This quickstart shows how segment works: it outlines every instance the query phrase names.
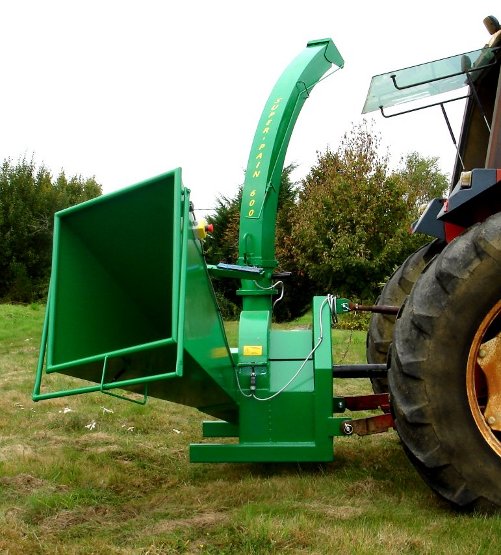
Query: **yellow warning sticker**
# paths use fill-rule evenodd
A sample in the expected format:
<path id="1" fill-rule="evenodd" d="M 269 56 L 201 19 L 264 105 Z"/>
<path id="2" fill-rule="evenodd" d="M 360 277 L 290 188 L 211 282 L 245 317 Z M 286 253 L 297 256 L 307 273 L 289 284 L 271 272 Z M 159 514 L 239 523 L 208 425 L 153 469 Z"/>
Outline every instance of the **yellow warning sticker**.
<path id="1" fill-rule="evenodd" d="M 228 353 L 227 349 L 224 347 L 216 347 L 218 348 L 213 348 L 211 351 L 211 357 L 214 358 L 224 358 Z"/>
<path id="2" fill-rule="evenodd" d="M 257 345 L 259 346 L 251 346 L 247 345 L 243 347 L 243 355 L 246 356 L 261 356 L 263 353 L 263 346 Z"/>

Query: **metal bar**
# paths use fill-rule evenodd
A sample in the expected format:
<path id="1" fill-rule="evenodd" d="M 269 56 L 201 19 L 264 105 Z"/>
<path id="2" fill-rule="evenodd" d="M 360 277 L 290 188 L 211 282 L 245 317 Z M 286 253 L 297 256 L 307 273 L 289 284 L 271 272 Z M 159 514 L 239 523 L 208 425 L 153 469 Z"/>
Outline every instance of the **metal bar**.
<path id="1" fill-rule="evenodd" d="M 47 340 L 49 320 L 49 314 L 51 294 L 51 284 L 49 281 L 48 294 L 48 298 L 46 307 L 46 311 L 44 317 L 44 321 L 41 340 L 41 345 L 37 367 L 33 393 L 31 398 L 35 401 L 39 399 L 35 398 L 40 394 L 43 369 L 47 347 Z"/>
<path id="2" fill-rule="evenodd" d="M 493 114 L 491 122 L 491 128 L 492 130 L 490 134 L 485 165 L 486 168 L 497 168 L 501 167 L 501 72 L 498 78 L 498 80 L 495 101 Z"/>
<path id="3" fill-rule="evenodd" d="M 394 421 L 391 413 L 378 415 L 361 419 L 356 419 L 349 421 L 353 432 L 360 436 L 386 432 L 391 428 L 394 427 Z"/>
<path id="4" fill-rule="evenodd" d="M 468 72 L 467 77 L 468 83 L 472 92 L 474 98 L 483 118 L 489 132 L 490 133 L 491 132 L 491 128 L 479 97 L 473 81 Z"/>
<path id="5" fill-rule="evenodd" d="M 185 300 L 186 296 L 186 275 L 187 269 L 188 247 L 189 212 L 189 201 L 190 191 L 185 188 L 184 191 L 183 229 L 182 236 L 180 273 L 179 294 L 179 299 Z M 176 376 L 183 377 L 184 346 L 185 308 L 185 302 L 180 302 L 178 308 L 178 320 L 177 353 L 175 370 Z"/>
<path id="6" fill-rule="evenodd" d="M 388 370 L 386 364 L 354 364 L 352 365 L 333 365 L 332 375 L 336 378 L 361 378 L 382 377 L 386 376 Z"/>
<path id="7" fill-rule="evenodd" d="M 456 149 L 457 156 L 461 164 L 463 171 L 465 168 L 465 166 L 460 153 L 459 147 L 456 140 L 455 136 L 453 132 L 451 124 L 445 109 L 444 103 L 440 103 L 440 106 L 447 126 L 453 143 Z"/>
<path id="8" fill-rule="evenodd" d="M 47 372 L 49 373 L 61 371 L 72 367 L 89 363 L 99 362 L 103 361 L 106 357 L 112 358 L 132 354 L 151 349 L 164 346 L 171 345 L 177 343 L 171 338 L 167 338 L 135 346 L 99 354 L 72 361 L 54 365 L 48 367 Z"/>
<path id="9" fill-rule="evenodd" d="M 382 116 L 387 119 L 405 114 L 410 113 L 421 110 L 436 106 L 469 98 L 471 96 L 469 95 L 462 96 L 447 100 L 425 105 L 427 106 L 418 107 L 407 110 L 402 111 L 394 114 L 385 114 L 383 106 L 379 106 Z"/>
<path id="10" fill-rule="evenodd" d="M 173 238 L 172 242 L 173 248 L 173 260 L 181 260 L 182 254 L 182 247 L 180 234 L 182 234 L 182 229 L 178 222 L 180 222 L 182 218 L 182 192 L 181 187 L 175 189 L 173 212 L 173 228 L 172 226 Z M 180 296 L 173 295 L 171 311 L 172 331 L 172 338 L 175 342 L 178 340 Z M 178 272 L 172 272 L 172 285 L 173 291 L 180 291 L 180 281 L 182 278 L 180 268 Z M 183 226 L 185 225 L 185 221 L 183 219 Z M 182 182 L 180 176 L 180 182 Z"/>
<path id="11" fill-rule="evenodd" d="M 404 90 L 416 87 L 422 85 L 431 83 L 465 74 L 468 77 L 470 73 L 482 70 L 496 65 L 497 61 L 493 60 L 495 61 L 484 65 L 469 69 L 439 77 L 434 78 L 415 83 L 405 86 L 399 86 L 396 81 L 396 74 L 389 75 L 392 80 L 394 85 L 397 90 Z"/>
<path id="12" fill-rule="evenodd" d="M 134 404 L 138 404 L 142 406 L 146 405 L 148 399 L 147 384 L 144 384 L 144 390 L 143 399 L 141 400 L 134 399 L 125 395 L 119 395 L 121 394 L 114 393 L 111 391 L 102 390 L 102 393 L 119 399 L 134 403 Z"/>
<path id="13" fill-rule="evenodd" d="M 360 395 L 354 396 L 348 396 L 344 398 L 344 403 L 347 410 L 353 411 L 372 410 L 389 407 L 389 393 L 383 393 L 381 394 Z"/>
<path id="14" fill-rule="evenodd" d="M 130 386 L 141 385 L 153 382 L 171 379 L 179 377 L 174 370 L 166 373 L 149 376 L 146 376 L 113 382 L 111 382 L 69 390 L 63 390 L 37 395 L 33 394 L 33 400 L 37 401 L 61 397 L 93 392 L 104 392 L 104 390 L 117 389 L 124 389 Z"/>
<path id="15" fill-rule="evenodd" d="M 148 397 L 147 392 L 148 387 L 146 382 L 144 385 L 143 401 L 136 400 L 123 395 L 117 394 L 110 391 L 106 391 L 104 388 L 105 382 L 105 377 L 108 357 L 105 357 L 103 366 L 103 370 L 101 380 L 101 392 L 108 395 L 124 400 L 128 401 L 142 405 L 146 405 Z"/>
<path id="16" fill-rule="evenodd" d="M 396 306 L 386 305 L 363 305 L 356 303 L 349 302 L 349 309 L 353 311 L 369 312 L 393 315 L 397 315 L 401 307 Z"/>

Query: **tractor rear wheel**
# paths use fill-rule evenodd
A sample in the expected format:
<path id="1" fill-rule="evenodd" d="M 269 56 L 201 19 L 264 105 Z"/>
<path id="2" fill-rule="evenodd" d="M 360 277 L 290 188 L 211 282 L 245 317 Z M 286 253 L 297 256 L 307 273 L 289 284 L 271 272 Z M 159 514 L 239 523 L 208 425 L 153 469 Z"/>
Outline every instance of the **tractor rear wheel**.
<path id="1" fill-rule="evenodd" d="M 414 284 L 428 263 L 443 249 L 444 243 L 437 239 L 423 246 L 410 255 L 405 261 L 393 274 L 384 286 L 376 304 L 384 305 L 401 306 L 409 294 Z M 385 314 L 374 313 L 371 317 L 366 340 L 366 357 L 368 363 L 383 364 L 387 363 L 388 351 L 393 338 L 393 332 L 395 324 L 396 316 Z M 387 378 L 372 378 L 371 382 L 374 393 L 385 393 L 389 390 Z"/>
<path id="2" fill-rule="evenodd" d="M 389 385 L 396 428 L 412 463 L 434 491 L 457 507 L 482 510 L 501 507 L 501 214 L 496 214 L 481 224 L 476 225 L 447 246 L 418 279 L 396 323 L 389 375 Z"/>

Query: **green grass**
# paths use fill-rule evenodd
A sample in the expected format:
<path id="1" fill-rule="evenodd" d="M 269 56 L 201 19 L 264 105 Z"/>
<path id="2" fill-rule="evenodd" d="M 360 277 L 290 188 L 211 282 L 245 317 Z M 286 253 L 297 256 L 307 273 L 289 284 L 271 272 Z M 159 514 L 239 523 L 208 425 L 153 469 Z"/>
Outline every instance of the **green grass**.
<path id="1" fill-rule="evenodd" d="M 200 423 L 204 416 L 192 409 L 153 399 L 143 407 L 98 394 L 33 403 L 31 397 L 44 307 L 0 306 L 0 554 L 162 554 L 167 553 L 254 554 L 296 553 L 397 554 L 482 554 L 497 553 L 501 527 L 500 516 L 467 515 L 455 513 L 428 490 L 407 461 L 395 432 L 362 438 L 345 438 L 335 440 L 336 461 L 328 464 L 189 464 L 187 444 L 200 439 Z M 363 362 L 365 337 L 362 332 L 334 331 L 336 362 Z M 336 391 L 369 391 L 366 380 L 336 381 Z M 236 323 L 228 323 L 229 337 L 236 333 Z M 50 379 L 60 386 L 67 379 L 61 376 Z M 295 325 L 309 325 L 307 318 Z"/>

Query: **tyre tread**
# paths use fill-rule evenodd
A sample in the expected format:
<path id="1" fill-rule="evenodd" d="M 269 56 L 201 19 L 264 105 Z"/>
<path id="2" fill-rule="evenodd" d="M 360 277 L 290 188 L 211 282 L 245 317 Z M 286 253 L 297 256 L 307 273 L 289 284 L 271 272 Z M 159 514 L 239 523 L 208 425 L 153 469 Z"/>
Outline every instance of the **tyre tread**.
<path id="1" fill-rule="evenodd" d="M 417 281 L 396 323 L 389 381 L 392 406 L 397 430 L 411 461 L 424 479 L 435 491 L 454 505 L 462 508 L 495 507 L 501 505 L 501 490 L 491 491 L 479 481 L 467 476 L 458 452 L 451 447 L 452 441 L 444 441 L 444 425 L 438 417 L 433 397 L 439 394 L 432 391 L 433 384 L 446 379 L 438 374 L 436 359 L 439 352 L 437 345 L 443 338 L 443 311 L 457 309 L 461 318 L 461 307 L 456 304 L 471 284 L 471 279 L 482 279 L 479 267 L 487 257 L 496 262 L 501 273 L 501 214 L 496 214 L 481 224 L 477 224 L 452 242 L 436 257 Z M 485 286 L 493 286 L 489 281 L 492 271 L 485 276 Z M 497 471 L 501 468 L 501 461 L 494 461 Z M 463 347 L 455 346 L 459 352 Z"/>

